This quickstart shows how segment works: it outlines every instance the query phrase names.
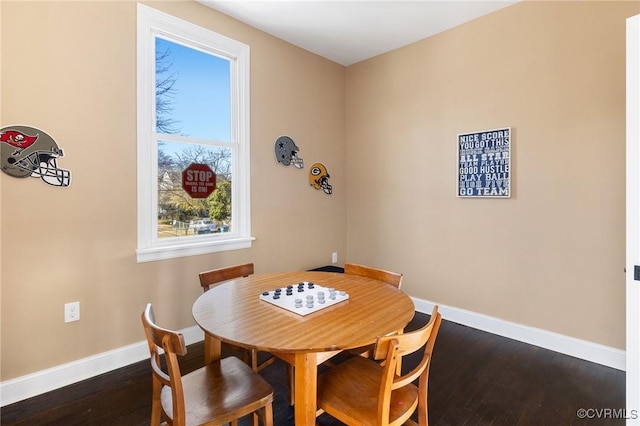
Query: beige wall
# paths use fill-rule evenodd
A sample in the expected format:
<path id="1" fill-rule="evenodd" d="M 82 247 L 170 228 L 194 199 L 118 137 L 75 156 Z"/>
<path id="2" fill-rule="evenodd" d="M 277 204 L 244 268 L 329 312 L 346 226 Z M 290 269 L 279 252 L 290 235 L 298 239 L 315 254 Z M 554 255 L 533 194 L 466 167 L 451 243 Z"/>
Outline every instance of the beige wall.
<path id="1" fill-rule="evenodd" d="M 625 348 L 625 19 L 640 12 L 639 2 L 523 2 L 399 50 L 349 67 L 346 80 L 347 202 L 348 259 L 404 272 L 403 288 L 412 296 L 617 348 Z M 462 199 L 456 197 L 456 134 L 502 127 L 513 128 L 512 175 L 511 199 Z"/>
<path id="2" fill-rule="evenodd" d="M 637 2 L 524 2 L 386 55 L 345 68 L 287 44 L 191 1 L 147 3 L 157 8 L 251 45 L 252 220 L 256 240 L 252 249 L 144 264 L 136 264 L 136 98 L 135 2 L 1 2 L 0 124 L 29 124 L 51 133 L 66 153 L 59 166 L 73 170 L 74 181 L 70 189 L 54 189 L 35 179 L 16 179 L 1 174 L 1 381 L 141 341 L 139 314 L 145 302 L 152 301 L 163 324 L 177 328 L 192 326 L 191 303 L 200 294 L 196 273 L 210 267 L 254 260 L 257 272 L 306 268 L 329 263 L 331 251 L 339 251 L 341 264 L 346 259 L 401 271 L 405 274 L 404 289 L 413 296 L 618 348 L 624 348 L 624 124 L 624 18 L 640 12 Z M 456 133 L 510 126 L 514 134 L 512 196 L 511 200 L 458 199 L 455 195 Z M 328 196 L 307 187 L 306 172 L 276 165 L 273 155 L 274 138 L 285 133 L 295 138 L 307 167 L 316 160 L 328 165 L 335 194 Z M 81 301 L 81 321 L 63 324 L 63 303 Z"/>
<path id="3" fill-rule="evenodd" d="M 24 124 L 40 128 L 51 134 L 66 153 L 58 165 L 73 171 L 73 184 L 67 189 L 53 188 L 36 179 L 19 179 L 1 175 L 2 282 L 1 293 L 2 381 L 144 340 L 139 315 L 146 302 L 154 302 L 160 322 L 174 328 L 192 327 L 191 304 L 201 292 L 196 273 L 209 268 L 253 260 L 257 273 L 278 270 L 305 269 L 330 263 L 332 252 L 337 251 L 342 259 L 346 251 L 344 119 L 344 68 L 242 24 L 195 2 L 160 2 L 147 4 L 251 45 L 251 112 L 252 220 L 255 242 L 251 249 L 158 262 L 136 264 L 136 3 L 127 2 L 2 2 L 1 125 Z M 293 137 L 307 166 L 316 161 L 323 161 L 329 169 L 335 194 L 329 196 L 308 186 L 308 169 L 285 168 L 274 160 L 274 141 L 284 133 Z M 63 303 L 78 300 L 81 304 L 81 321 L 68 324 L 63 323 Z"/>

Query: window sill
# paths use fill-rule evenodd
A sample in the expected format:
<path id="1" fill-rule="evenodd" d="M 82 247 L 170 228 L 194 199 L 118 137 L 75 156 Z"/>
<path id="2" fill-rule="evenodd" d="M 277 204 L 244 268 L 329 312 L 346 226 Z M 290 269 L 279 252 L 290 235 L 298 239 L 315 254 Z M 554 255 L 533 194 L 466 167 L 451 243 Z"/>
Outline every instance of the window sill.
<path id="1" fill-rule="evenodd" d="M 136 252 L 137 258 L 137 262 L 140 263 L 178 258 L 204 254 L 250 248 L 255 237 L 237 237 L 235 238 L 229 238 L 224 240 L 214 241 L 209 240 L 195 243 L 191 241 L 189 244 L 181 243 L 176 243 L 153 247 L 143 248 L 139 248 Z"/>

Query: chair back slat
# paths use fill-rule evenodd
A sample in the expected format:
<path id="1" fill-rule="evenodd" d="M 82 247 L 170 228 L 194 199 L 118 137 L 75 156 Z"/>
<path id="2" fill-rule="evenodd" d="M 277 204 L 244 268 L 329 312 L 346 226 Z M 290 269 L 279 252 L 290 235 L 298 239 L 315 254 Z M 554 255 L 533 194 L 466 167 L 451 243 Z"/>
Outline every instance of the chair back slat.
<path id="1" fill-rule="evenodd" d="M 253 263 L 248 263 L 239 265 L 215 269 L 199 273 L 200 283 L 204 292 L 208 291 L 212 286 L 221 282 L 236 278 L 245 277 L 254 274 L 254 267 Z"/>
<path id="2" fill-rule="evenodd" d="M 373 355 L 375 360 L 383 360 L 387 356 L 388 346 L 393 340 L 397 340 L 399 355 L 405 356 L 415 352 L 427 343 L 434 332 L 434 328 L 440 324 L 441 318 L 436 305 L 431 315 L 429 322 L 419 329 L 399 335 L 392 335 L 382 336 L 377 339 Z"/>
<path id="3" fill-rule="evenodd" d="M 346 263 L 344 269 L 344 273 L 347 274 L 361 276 L 385 282 L 397 288 L 401 287 L 403 274 L 384 270 L 362 265 L 350 263 Z"/>

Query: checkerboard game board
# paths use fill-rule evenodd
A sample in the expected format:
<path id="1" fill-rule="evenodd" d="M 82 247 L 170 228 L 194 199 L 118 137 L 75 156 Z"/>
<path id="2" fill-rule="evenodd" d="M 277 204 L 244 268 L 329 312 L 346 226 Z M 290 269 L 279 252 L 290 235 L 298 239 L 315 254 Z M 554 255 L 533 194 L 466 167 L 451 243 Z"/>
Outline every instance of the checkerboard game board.
<path id="1" fill-rule="evenodd" d="M 301 282 L 292 285 L 264 292 L 260 295 L 260 299 L 264 301 L 303 316 L 320 310 L 344 301 L 350 297 L 347 292 L 330 288 L 326 288 L 311 282 Z"/>

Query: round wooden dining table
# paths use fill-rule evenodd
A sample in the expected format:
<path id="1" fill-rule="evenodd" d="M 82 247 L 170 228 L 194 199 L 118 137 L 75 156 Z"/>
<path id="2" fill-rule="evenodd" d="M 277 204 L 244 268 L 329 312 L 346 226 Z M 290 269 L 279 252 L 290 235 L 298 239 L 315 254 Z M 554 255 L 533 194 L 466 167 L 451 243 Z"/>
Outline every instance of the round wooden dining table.
<path id="1" fill-rule="evenodd" d="M 395 287 L 381 281 L 359 276 L 339 273 L 310 271 L 257 274 L 225 282 L 202 294 L 194 303 L 192 311 L 195 322 L 205 331 L 205 363 L 221 358 L 221 341 L 241 346 L 271 353 L 294 366 L 294 412 L 296 425 L 314 425 L 316 416 L 317 366 L 341 351 L 373 344 L 377 337 L 402 330 L 414 316 L 415 308 L 410 297 Z M 325 287 L 347 292 L 348 299 L 318 311 L 303 316 L 260 299 L 263 292 L 298 284 L 300 282 L 310 282 Z"/>

